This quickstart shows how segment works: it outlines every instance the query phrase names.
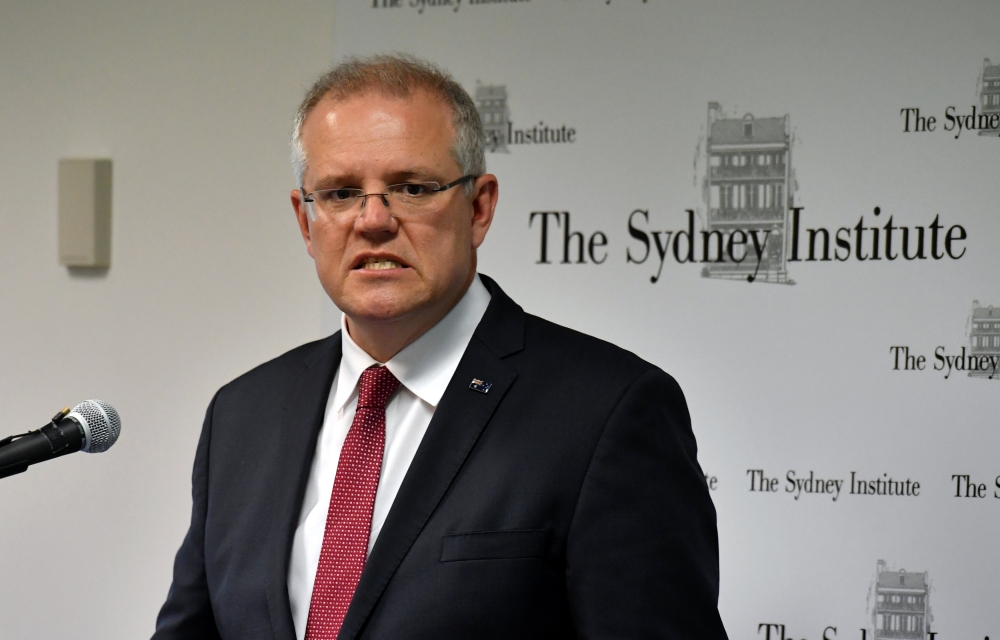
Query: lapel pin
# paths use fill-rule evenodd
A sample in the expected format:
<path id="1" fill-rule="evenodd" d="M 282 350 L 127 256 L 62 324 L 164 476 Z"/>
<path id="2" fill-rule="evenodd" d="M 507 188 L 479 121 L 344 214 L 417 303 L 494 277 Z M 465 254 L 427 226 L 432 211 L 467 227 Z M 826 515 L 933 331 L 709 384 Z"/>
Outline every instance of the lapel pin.
<path id="1" fill-rule="evenodd" d="M 485 382 L 477 378 L 473 378 L 472 382 L 470 384 L 469 388 L 476 391 L 486 394 L 490 389 L 493 383 Z"/>

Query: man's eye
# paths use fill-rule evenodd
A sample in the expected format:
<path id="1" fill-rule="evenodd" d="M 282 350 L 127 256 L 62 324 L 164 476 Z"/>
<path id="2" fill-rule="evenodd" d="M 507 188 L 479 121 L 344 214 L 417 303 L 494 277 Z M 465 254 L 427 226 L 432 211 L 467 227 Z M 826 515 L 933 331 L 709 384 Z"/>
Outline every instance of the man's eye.
<path id="1" fill-rule="evenodd" d="M 430 191 L 424 184 L 410 183 L 401 185 L 401 192 L 405 195 L 413 197 L 425 195 Z"/>
<path id="2" fill-rule="evenodd" d="M 352 189 L 346 188 L 340 189 L 322 190 L 315 192 L 314 197 L 315 200 L 326 203 L 337 202 L 344 202 L 351 198 L 354 194 Z"/>

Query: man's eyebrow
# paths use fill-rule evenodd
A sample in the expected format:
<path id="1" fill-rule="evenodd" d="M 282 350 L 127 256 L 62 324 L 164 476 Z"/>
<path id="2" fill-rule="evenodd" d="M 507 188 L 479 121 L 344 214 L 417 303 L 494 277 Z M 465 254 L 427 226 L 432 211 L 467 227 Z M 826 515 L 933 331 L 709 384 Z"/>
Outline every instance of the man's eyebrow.
<path id="1" fill-rule="evenodd" d="M 353 176 L 325 176 L 316 182 L 313 190 L 321 190 L 356 186 L 351 183 L 359 182 Z"/>
<path id="2" fill-rule="evenodd" d="M 385 184 L 389 185 L 407 181 L 438 181 L 442 178 L 436 170 L 420 167 L 387 172 L 384 177 Z M 329 175 L 321 178 L 316 182 L 313 190 L 319 190 L 339 188 L 360 188 L 362 180 L 353 175 Z"/>
<path id="3" fill-rule="evenodd" d="M 386 180 L 387 184 L 397 183 L 401 181 L 417 180 L 422 181 L 432 181 L 438 179 L 438 172 L 429 169 L 419 168 L 415 168 L 394 172 L 390 172 Z"/>

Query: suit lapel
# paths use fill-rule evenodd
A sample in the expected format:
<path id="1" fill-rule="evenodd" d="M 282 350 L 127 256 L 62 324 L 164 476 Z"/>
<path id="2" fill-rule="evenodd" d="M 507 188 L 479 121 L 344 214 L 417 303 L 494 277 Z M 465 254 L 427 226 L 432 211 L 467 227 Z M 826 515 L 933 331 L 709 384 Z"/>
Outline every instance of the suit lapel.
<path id="1" fill-rule="evenodd" d="M 522 348 L 524 329 L 524 313 L 489 277 L 481 276 L 492 296 L 491 302 L 437 408 L 395 499 L 376 543 L 369 557 L 338 637 L 342 640 L 352 640 L 358 636 L 394 573 L 443 497 L 495 411 L 517 376 L 516 371 L 502 361 L 503 357 Z M 474 378 L 492 385 L 485 394 L 469 387 Z"/>
<path id="2" fill-rule="evenodd" d="M 285 472 L 273 474 L 275 485 L 268 497 L 274 506 L 274 517 L 271 523 L 269 549 L 271 553 L 267 560 L 267 600 L 274 638 L 278 640 L 294 640 L 295 634 L 288 596 L 287 583 L 291 547 L 312 462 L 333 378 L 339 366 L 342 353 L 341 336 L 338 332 L 322 342 L 319 347 L 303 364 L 303 370 L 287 400 L 284 410 L 284 419 L 276 427 L 283 431 L 283 446 L 279 462 Z"/>

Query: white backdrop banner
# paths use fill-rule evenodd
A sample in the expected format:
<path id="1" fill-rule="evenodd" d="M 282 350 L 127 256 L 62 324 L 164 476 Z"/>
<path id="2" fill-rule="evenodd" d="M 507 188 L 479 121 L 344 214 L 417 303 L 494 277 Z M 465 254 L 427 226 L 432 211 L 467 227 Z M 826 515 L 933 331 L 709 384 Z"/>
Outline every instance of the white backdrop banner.
<path id="1" fill-rule="evenodd" d="M 489 133 L 488 168 L 500 178 L 500 206 L 479 265 L 528 311 L 615 342 L 675 375 L 688 397 L 702 462 L 718 512 L 721 544 L 721 612 L 731 637 L 759 640 L 873 638 L 960 640 L 1000 637 L 1000 429 L 1000 136 L 1000 2 L 673 2 L 633 0 L 340 0 L 335 41 L 340 55 L 403 51 L 429 59 L 452 72 L 476 100 Z"/>

